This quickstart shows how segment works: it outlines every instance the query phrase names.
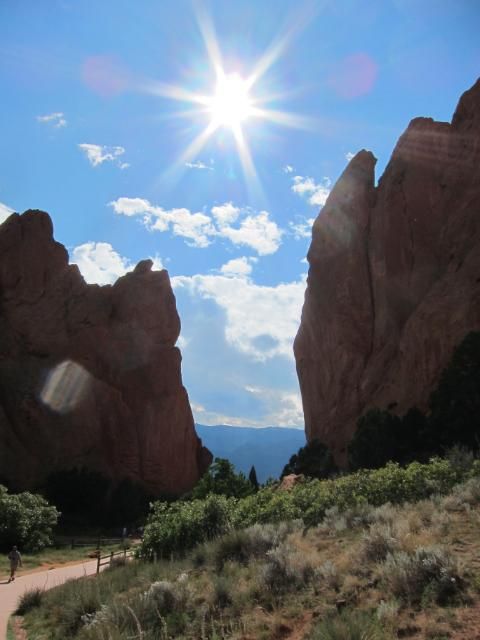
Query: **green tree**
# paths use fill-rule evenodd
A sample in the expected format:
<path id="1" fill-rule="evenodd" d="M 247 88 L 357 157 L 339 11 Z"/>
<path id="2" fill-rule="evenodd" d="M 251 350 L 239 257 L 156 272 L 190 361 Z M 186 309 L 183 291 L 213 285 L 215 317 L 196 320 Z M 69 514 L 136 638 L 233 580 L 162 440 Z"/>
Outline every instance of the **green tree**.
<path id="1" fill-rule="evenodd" d="M 216 458 L 189 495 L 192 499 L 203 499 L 209 494 L 223 495 L 229 497 L 243 497 L 251 494 L 254 490 L 250 482 L 243 473 L 235 473 L 234 467 L 232 463 L 226 459 Z"/>
<path id="2" fill-rule="evenodd" d="M 436 389 L 432 394 L 430 400 L 430 437 L 438 442 L 443 448 L 458 444 L 477 450 L 480 445 L 480 332 L 470 332 L 456 349 L 449 364 L 442 374 Z"/>
<path id="3" fill-rule="evenodd" d="M 257 477 L 256 471 L 254 466 L 252 464 L 252 466 L 249 473 L 248 479 L 256 491 L 258 491 L 259 487 L 259 483 Z"/>
<path id="4" fill-rule="evenodd" d="M 50 505 L 42 496 L 26 492 L 11 495 L 4 486 L 0 485 L 0 547 L 4 550 L 15 544 L 28 551 L 37 551 L 52 543 L 52 535 L 60 514 L 55 507 Z"/>
<path id="5" fill-rule="evenodd" d="M 350 470 L 355 470 L 363 468 L 379 468 L 385 465 L 388 461 L 397 459 L 398 449 L 398 435 L 401 431 L 401 422 L 400 418 L 380 409 L 372 409 L 359 419 L 356 431 L 348 447 L 348 462 Z"/>
<path id="6" fill-rule="evenodd" d="M 296 454 L 292 455 L 289 461 L 282 471 L 281 477 L 291 474 L 303 474 L 309 477 L 322 479 L 330 476 L 338 471 L 331 452 L 325 444 L 317 440 L 313 441 L 300 448 Z"/>

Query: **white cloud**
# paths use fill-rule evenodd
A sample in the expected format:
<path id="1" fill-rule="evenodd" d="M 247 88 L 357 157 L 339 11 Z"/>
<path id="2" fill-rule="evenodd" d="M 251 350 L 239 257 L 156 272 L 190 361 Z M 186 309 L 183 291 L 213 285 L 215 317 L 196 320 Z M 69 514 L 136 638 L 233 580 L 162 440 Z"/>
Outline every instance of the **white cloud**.
<path id="1" fill-rule="evenodd" d="M 116 214 L 123 215 L 129 217 L 139 215 L 139 214 L 152 212 L 156 209 L 148 202 L 150 201 L 140 198 L 134 198 L 122 197 L 109 203 L 109 206 L 112 206 Z"/>
<path id="2" fill-rule="evenodd" d="M 267 410 L 262 419 L 262 424 L 269 425 L 281 425 L 287 427 L 294 427 L 303 424 L 304 418 L 302 402 L 301 397 L 299 392 L 287 391 L 277 388 L 246 386 L 245 390 L 253 395 L 260 397 Z"/>
<path id="3" fill-rule="evenodd" d="M 193 213 L 185 208 L 177 208 L 166 210 L 159 206 L 152 205 L 149 201 L 141 198 L 122 197 L 109 203 L 117 214 L 129 216 L 143 215 L 143 223 L 149 230 L 163 232 L 171 230 L 173 234 L 189 239 L 188 245 L 204 248 L 210 245 L 213 238 L 218 237 L 229 239 L 234 245 L 246 245 L 257 251 L 260 256 L 274 253 L 279 248 L 283 231 L 270 218 L 270 214 L 266 211 L 255 213 L 247 209 L 241 210 L 230 202 L 211 208 L 212 217 L 202 212 Z M 244 216 L 237 227 L 231 226 L 240 216 Z"/>
<path id="4" fill-rule="evenodd" d="M 297 176 L 293 176 L 293 185 L 291 188 L 293 192 L 298 194 L 298 195 L 307 197 L 309 203 L 313 206 L 324 206 L 330 192 L 331 181 L 328 177 L 324 177 L 321 184 L 318 184 L 310 177 Z"/>
<path id="5" fill-rule="evenodd" d="M 283 232 L 276 223 L 270 220 L 268 211 L 262 211 L 255 215 L 249 215 L 241 221 L 239 229 L 229 226 L 223 226 L 218 234 L 227 238 L 234 244 L 245 245 L 249 246 L 257 251 L 259 255 L 266 255 L 275 253 L 278 249 L 281 243 L 281 239 Z"/>
<path id="6" fill-rule="evenodd" d="M 253 257 L 242 257 L 230 260 L 220 268 L 220 272 L 224 275 L 229 276 L 234 276 L 245 277 L 249 275 L 252 271 L 252 263 L 258 262 L 258 259 Z"/>
<path id="7" fill-rule="evenodd" d="M 71 263 L 77 264 L 86 282 L 103 285 L 108 284 L 112 284 L 134 266 L 128 259 L 121 256 L 114 250 L 111 244 L 103 242 L 88 242 L 73 248 Z"/>
<path id="8" fill-rule="evenodd" d="M 181 208 L 162 212 L 155 223 L 152 228 L 162 231 L 170 224 L 174 235 L 178 235 L 191 240 L 191 245 L 203 248 L 207 247 L 211 242 L 210 237 L 216 233 L 210 217 L 202 213 L 191 213 L 187 208 Z"/>
<path id="9" fill-rule="evenodd" d="M 4 222 L 13 212 L 14 214 L 14 210 L 10 208 L 10 207 L 0 202 L 0 224 Z"/>
<path id="10" fill-rule="evenodd" d="M 111 244 L 104 242 L 96 242 L 90 241 L 74 248 L 72 252 L 70 263 L 77 265 L 82 275 L 87 283 L 104 285 L 107 284 L 112 284 L 120 277 L 133 270 L 135 266 L 129 259 L 122 256 L 114 250 Z M 152 270 L 161 270 L 164 268 L 160 257 L 157 255 L 149 258 L 153 261 Z"/>
<path id="11" fill-rule="evenodd" d="M 157 253 L 155 256 L 151 256 L 150 259 L 153 261 L 152 270 L 158 271 L 156 270 L 163 270 L 164 266 L 161 258 L 160 258 Z"/>
<path id="12" fill-rule="evenodd" d="M 202 213 L 191 213 L 188 209 L 184 208 L 165 210 L 161 207 L 152 205 L 149 201 L 141 198 L 134 198 L 122 197 L 109 203 L 113 208 L 116 214 L 123 215 L 130 217 L 139 215 L 143 215 L 143 224 L 151 231 L 166 231 L 170 228 L 174 234 L 191 240 L 190 245 L 203 248 L 208 246 L 211 242 L 210 237 L 217 234 L 210 217 Z"/>
<path id="13" fill-rule="evenodd" d="M 229 225 L 237 220 L 240 214 L 240 209 L 232 204 L 232 202 L 228 202 L 221 205 L 212 207 L 211 212 L 218 226 L 222 227 L 226 225 Z"/>
<path id="14" fill-rule="evenodd" d="M 224 312 L 226 317 L 225 336 L 227 342 L 241 352 L 248 354 L 253 360 L 264 361 L 279 355 L 293 359 L 292 344 L 298 329 L 305 288 L 305 280 L 288 283 L 282 283 L 274 287 L 257 285 L 243 274 L 238 276 L 212 275 L 176 276 L 171 279 L 174 288 L 187 290 L 190 294 L 213 300 Z"/>
<path id="15" fill-rule="evenodd" d="M 312 227 L 315 221 L 315 218 L 309 218 L 296 223 L 292 222 L 289 223 L 290 230 L 296 240 L 304 238 L 311 238 L 312 231 Z"/>
<path id="16" fill-rule="evenodd" d="M 66 126 L 67 122 L 64 116 L 64 113 L 60 112 L 53 113 L 41 116 L 36 116 L 37 121 L 44 123 L 50 124 L 55 128 L 61 128 Z"/>
<path id="17" fill-rule="evenodd" d="M 283 172 L 287 174 L 293 173 L 294 171 L 294 167 L 288 164 L 283 167 Z"/>
<path id="18" fill-rule="evenodd" d="M 116 162 L 121 169 L 126 169 L 130 164 L 119 161 L 119 157 L 125 153 L 125 149 L 120 146 L 109 147 L 95 144 L 83 143 L 77 146 L 85 153 L 87 158 L 91 165 L 95 167 L 105 162 Z"/>
<path id="19" fill-rule="evenodd" d="M 203 170 L 208 170 L 213 171 L 214 169 L 212 165 L 214 163 L 211 161 L 210 165 L 207 164 L 201 161 L 196 161 L 194 162 L 187 162 L 186 161 L 185 166 L 192 169 Z"/>
<path id="20" fill-rule="evenodd" d="M 348 151 L 345 155 L 346 160 L 349 162 L 351 161 L 356 154 L 350 151 Z"/>

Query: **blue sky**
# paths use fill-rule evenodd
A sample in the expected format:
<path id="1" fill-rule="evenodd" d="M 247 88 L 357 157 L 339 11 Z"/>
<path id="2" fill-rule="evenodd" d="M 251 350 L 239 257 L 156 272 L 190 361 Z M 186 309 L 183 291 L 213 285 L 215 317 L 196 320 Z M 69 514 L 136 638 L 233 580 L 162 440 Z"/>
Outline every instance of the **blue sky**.
<path id="1" fill-rule="evenodd" d="M 311 224 L 352 154 L 365 147 L 378 157 L 377 178 L 382 173 L 397 139 L 412 117 L 423 115 L 449 121 L 461 93 L 480 75 L 480 5 L 477 0 L 400 0 L 364 1 L 221 0 L 206 2 L 183 0 L 56 0 L 1 1 L 0 80 L 2 91 L 0 103 L 0 221 L 13 211 L 37 208 L 50 212 L 57 240 L 65 244 L 88 282 L 110 283 L 147 256 L 170 272 L 182 323 L 183 374 L 197 422 L 212 424 L 304 426 L 292 351 L 303 300 Z M 244 99 L 251 105 L 233 121 L 219 116 L 216 90 L 219 74 L 241 84 L 251 78 L 249 94 L 233 101 L 235 107 Z M 217 127 L 204 144 L 185 154 L 194 141 L 213 125 Z"/>

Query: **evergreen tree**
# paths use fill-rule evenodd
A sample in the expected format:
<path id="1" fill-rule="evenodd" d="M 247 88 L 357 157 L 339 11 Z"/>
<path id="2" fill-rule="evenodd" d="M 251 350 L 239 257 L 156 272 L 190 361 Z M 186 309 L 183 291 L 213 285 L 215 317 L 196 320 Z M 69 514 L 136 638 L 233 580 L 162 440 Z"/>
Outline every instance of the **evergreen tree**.
<path id="1" fill-rule="evenodd" d="M 243 473 L 236 473 L 233 465 L 228 459 L 216 458 L 207 471 L 194 488 L 189 496 L 195 499 L 199 498 L 203 499 L 209 494 L 217 494 L 234 497 L 244 497 L 252 493 L 253 489 L 252 485 Z"/>
<path id="2" fill-rule="evenodd" d="M 256 491 L 258 491 L 259 487 L 259 485 L 255 468 L 252 464 L 248 477 L 248 479 Z"/>
<path id="3" fill-rule="evenodd" d="M 430 400 L 430 435 L 444 448 L 458 444 L 477 450 L 480 446 L 480 332 L 470 332 L 456 349 L 450 363 L 441 376 L 439 383 Z"/>
<path id="4" fill-rule="evenodd" d="M 282 471 L 281 477 L 291 474 L 303 474 L 309 477 L 318 478 L 326 478 L 339 471 L 333 459 L 331 452 L 326 445 L 317 440 L 315 440 L 300 448 L 296 454 L 292 455 L 289 461 Z"/>
<path id="5" fill-rule="evenodd" d="M 357 470 L 361 468 L 379 468 L 385 465 L 388 461 L 398 459 L 398 436 L 401 431 L 401 422 L 400 418 L 380 409 L 372 409 L 359 419 L 356 432 L 348 447 L 348 462 L 351 470 Z"/>

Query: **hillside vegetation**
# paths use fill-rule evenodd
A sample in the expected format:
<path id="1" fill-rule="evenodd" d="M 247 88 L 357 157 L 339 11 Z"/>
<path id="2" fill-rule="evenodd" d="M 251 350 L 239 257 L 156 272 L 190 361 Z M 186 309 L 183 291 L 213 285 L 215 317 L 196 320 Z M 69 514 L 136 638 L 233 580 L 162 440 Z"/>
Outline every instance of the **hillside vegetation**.
<path id="1" fill-rule="evenodd" d="M 359 472 L 332 480 L 311 480 L 283 492 L 272 486 L 240 499 L 216 495 L 185 502 L 156 503 L 147 525 L 139 559 L 126 566 L 113 568 L 97 578 L 74 581 L 46 593 L 32 594 L 24 608 L 29 639 L 46 640 L 209 639 L 227 638 L 248 640 L 282 639 L 337 640 L 408 637 L 436 639 L 461 637 L 464 615 L 475 611 L 480 583 L 478 528 L 480 520 L 480 460 L 458 455 L 448 459 L 436 459 L 426 464 L 414 463 L 404 469 L 393 463 L 379 470 Z"/>

